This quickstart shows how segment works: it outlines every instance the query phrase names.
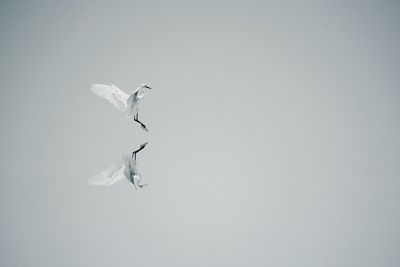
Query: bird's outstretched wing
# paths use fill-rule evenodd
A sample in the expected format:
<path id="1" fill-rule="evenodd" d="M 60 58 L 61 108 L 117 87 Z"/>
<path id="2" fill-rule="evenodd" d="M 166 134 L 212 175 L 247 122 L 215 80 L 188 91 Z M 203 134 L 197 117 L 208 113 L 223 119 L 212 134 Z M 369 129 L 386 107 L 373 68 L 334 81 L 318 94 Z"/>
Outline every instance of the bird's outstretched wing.
<path id="1" fill-rule="evenodd" d="M 101 173 L 95 176 L 87 182 L 92 185 L 100 185 L 109 186 L 124 178 L 125 178 L 123 164 L 122 166 L 122 162 L 116 162 L 111 166 L 107 169 Z"/>
<path id="2" fill-rule="evenodd" d="M 108 85 L 102 84 L 92 84 L 91 90 L 92 88 L 93 93 L 106 99 L 110 102 L 118 109 L 124 112 L 127 110 L 127 99 L 130 96 L 121 90 L 116 86 L 112 84 Z"/>

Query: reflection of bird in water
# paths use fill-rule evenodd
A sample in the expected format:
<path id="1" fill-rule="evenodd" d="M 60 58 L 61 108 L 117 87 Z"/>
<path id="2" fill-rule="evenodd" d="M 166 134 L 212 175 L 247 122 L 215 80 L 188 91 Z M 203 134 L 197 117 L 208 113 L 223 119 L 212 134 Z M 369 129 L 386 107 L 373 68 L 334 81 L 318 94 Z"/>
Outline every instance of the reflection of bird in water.
<path id="1" fill-rule="evenodd" d="M 148 184 L 143 184 L 141 180 L 141 176 L 139 172 L 138 171 L 136 161 L 136 154 L 142 150 L 143 149 L 144 149 L 147 144 L 147 142 L 143 144 L 142 144 L 139 149 L 133 152 L 131 158 L 127 157 L 124 158 L 125 162 L 125 167 L 124 174 L 128 179 L 134 186 L 136 189 L 141 188 Z"/>
<path id="2" fill-rule="evenodd" d="M 121 90 L 116 86 L 112 84 L 108 85 L 102 84 L 92 84 L 91 88 L 94 93 L 106 99 L 114 105 L 118 109 L 126 113 L 129 118 L 133 118 L 137 123 L 139 123 L 144 130 L 148 131 L 145 125 L 138 119 L 139 105 L 145 94 L 143 89 L 153 89 L 145 84 L 141 84 L 130 96 Z"/>
<path id="3" fill-rule="evenodd" d="M 131 182 L 136 189 L 142 188 L 148 184 L 142 183 L 141 176 L 137 168 L 136 159 L 136 154 L 146 147 L 147 142 L 140 146 L 140 148 L 132 153 L 132 157 L 127 156 L 123 156 L 122 161 L 115 163 L 107 169 L 100 174 L 94 177 L 93 179 L 89 180 L 89 184 L 96 185 L 104 185 L 109 186 L 124 178 Z"/>

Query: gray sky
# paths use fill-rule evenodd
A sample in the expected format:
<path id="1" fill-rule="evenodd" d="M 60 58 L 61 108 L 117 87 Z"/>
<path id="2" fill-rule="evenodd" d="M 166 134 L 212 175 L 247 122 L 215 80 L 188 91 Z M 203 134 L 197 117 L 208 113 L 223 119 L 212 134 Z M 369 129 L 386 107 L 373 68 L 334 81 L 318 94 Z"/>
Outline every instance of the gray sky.
<path id="1" fill-rule="evenodd" d="M 400 154 L 400 52 L 400 5 L 395 1 L 295 1 L 291 2 L 277 1 L 97 1 L 81 3 L 68 1 L 1 1 L 0 6 L 0 74 L 2 84 L 0 158 L 0 266 L 356 266 L 400 266 Z M 91 82 L 113 83 L 129 93 L 143 81 L 155 89 L 145 97 L 140 117 L 150 130 L 148 134 L 104 100 L 89 91 Z M 87 180 L 148 140 L 150 145 L 138 155 L 138 166 L 148 187 L 137 192 L 126 180 L 108 188 L 88 186 Z"/>

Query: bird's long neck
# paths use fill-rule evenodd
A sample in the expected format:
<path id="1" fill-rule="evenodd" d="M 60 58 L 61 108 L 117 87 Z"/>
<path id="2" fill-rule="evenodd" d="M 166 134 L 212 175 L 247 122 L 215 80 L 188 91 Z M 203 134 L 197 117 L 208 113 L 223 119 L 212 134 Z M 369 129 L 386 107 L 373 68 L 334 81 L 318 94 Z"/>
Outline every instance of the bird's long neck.
<path id="1" fill-rule="evenodd" d="M 139 88 L 137 92 L 137 95 L 139 98 L 143 98 L 145 94 L 143 88 Z"/>
<path id="2" fill-rule="evenodd" d="M 139 87 L 134 91 L 133 90 L 132 96 L 134 95 L 138 98 L 143 98 L 145 94 L 143 88 Z"/>

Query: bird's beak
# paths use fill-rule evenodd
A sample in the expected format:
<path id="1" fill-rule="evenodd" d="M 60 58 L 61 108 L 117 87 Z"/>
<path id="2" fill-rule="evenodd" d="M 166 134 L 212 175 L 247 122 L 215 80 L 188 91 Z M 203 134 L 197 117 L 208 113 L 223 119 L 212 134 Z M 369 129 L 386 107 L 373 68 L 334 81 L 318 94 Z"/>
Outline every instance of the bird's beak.
<path id="1" fill-rule="evenodd" d="M 152 88 L 146 85 L 144 87 L 148 89 L 152 89 Z"/>

